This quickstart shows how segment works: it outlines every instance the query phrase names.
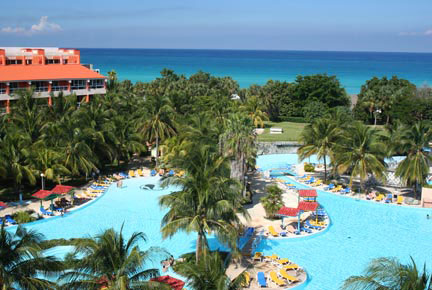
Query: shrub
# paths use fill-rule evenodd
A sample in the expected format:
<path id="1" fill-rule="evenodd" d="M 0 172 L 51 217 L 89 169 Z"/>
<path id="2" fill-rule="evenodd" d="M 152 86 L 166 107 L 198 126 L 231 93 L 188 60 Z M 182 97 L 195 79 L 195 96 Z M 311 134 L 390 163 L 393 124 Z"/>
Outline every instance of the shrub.
<path id="1" fill-rule="evenodd" d="M 283 191 L 276 185 L 271 185 L 267 187 L 266 192 L 267 190 L 267 195 L 261 198 L 261 202 L 266 212 L 267 217 L 270 218 L 274 218 L 275 214 L 283 205 L 282 195 Z"/>
<path id="2" fill-rule="evenodd" d="M 307 163 L 305 163 L 304 166 L 304 171 L 307 172 L 314 172 L 315 167 L 311 164 Z"/>
<path id="3" fill-rule="evenodd" d="M 13 214 L 13 219 L 19 224 L 31 222 L 35 220 L 36 219 L 32 217 L 29 212 L 25 211 L 19 211 Z"/>

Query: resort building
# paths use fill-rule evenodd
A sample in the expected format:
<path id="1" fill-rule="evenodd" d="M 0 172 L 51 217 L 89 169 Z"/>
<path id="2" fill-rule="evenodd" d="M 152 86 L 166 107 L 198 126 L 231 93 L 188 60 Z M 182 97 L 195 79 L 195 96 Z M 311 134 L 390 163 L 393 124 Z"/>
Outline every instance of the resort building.
<path id="1" fill-rule="evenodd" d="M 65 95 L 75 94 L 77 97 L 77 102 L 88 101 L 95 95 L 104 95 L 106 92 L 106 77 L 100 74 L 97 70 L 93 70 L 91 65 L 83 65 L 80 61 L 80 51 L 75 49 L 49 48 L 0 47 L 0 108 L 7 113 L 10 111 L 10 102 L 19 98 L 15 91 L 22 89 L 34 88 L 34 98 L 46 98 L 48 105 L 52 104 L 51 96 L 57 96 L 61 91 Z"/>

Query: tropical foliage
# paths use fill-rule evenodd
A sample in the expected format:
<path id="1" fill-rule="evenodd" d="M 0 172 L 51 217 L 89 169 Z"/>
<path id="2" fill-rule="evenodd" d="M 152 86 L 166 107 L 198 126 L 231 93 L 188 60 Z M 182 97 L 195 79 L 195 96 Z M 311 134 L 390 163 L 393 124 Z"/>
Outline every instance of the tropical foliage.
<path id="1" fill-rule="evenodd" d="M 276 185 L 270 185 L 266 187 L 267 195 L 261 198 L 261 202 L 266 212 L 267 216 L 267 217 L 272 218 L 276 215 L 275 214 L 283 205 L 282 195 L 283 191 Z"/>
<path id="2" fill-rule="evenodd" d="M 174 267 L 175 271 L 187 279 L 188 286 L 193 289 L 206 290 L 231 290 L 242 289 L 241 284 L 245 281 L 244 272 L 242 273 L 233 280 L 228 277 L 226 273 L 227 267 L 230 263 L 230 258 L 227 262 L 223 260 L 219 252 L 213 252 L 205 254 L 198 264 L 186 259 L 186 261 L 177 263 Z"/>
<path id="3" fill-rule="evenodd" d="M 426 272 L 426 265 L 424 265 L 423 269 L 419 269 L 411 257 L 411 263 L 406 265 L 393 258 L 379 258 L 371 261 L 365 271 L 365 274 L 361 276 L 350 276 L 343 284 L 342 289 L 351 290 L 362 290 L 371 289 L 394 290 L 398 289 L 403 290 L 428 290 L 432 289 L 432 276 Z"/>
<path id="4" fill-rule="evenodd" d="M 0 228 L 0 289 L 14 289 L 18 286 L 22 289 L 56 289 L 55 284 L 48 279 L 57 277 L 64 269 L 64 265 L 53 256 L 49 256 L 42 253 L 44 240 L 44 236 L 33 231 L 29 231 L 20 226 L 14 232 L 6 231 L 4 224 Z"/>
<path id="5" fill-rule="evenodd" d="M 61 286 L 70 289 L 99 289 L 103 287 L 110 289 L 143 289 L 151 287 L 152 283 L 148 281 L 151 278 L 159 276 L 159 270 L 155 268 L 147 268 L 147 263 L 153 258 L 165 256 L 166 259 L 168 255 L 163 249 L 152 247 L 145 251 L 141 250 L 138 243 L 147 241 L 144 233 L 140 232 L 134 232 L 128 240 L 125 239 L 122 232 L 123 228 L 118 232 L 111 228 L 93 238 L 78 239 L 71 244 L 75 247 L 75 251 L 66 258 L 66 265 L 68 269 L 59 279 L 66 282 Z"/>

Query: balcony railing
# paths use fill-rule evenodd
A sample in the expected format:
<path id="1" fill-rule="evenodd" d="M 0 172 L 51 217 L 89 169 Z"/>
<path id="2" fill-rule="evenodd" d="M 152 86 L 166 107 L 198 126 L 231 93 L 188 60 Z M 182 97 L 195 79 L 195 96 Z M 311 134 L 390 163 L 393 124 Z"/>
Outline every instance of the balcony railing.
<path id="1" fill-rule="evenodd" d="M 90 89 L 95 89 L 104 88 L 104 85 L 102 84 L 98 85 L 100 84 L 96 85 L 92 85 L 91 84 Z"/>
<path id="2" fill-rule="evenodd" d="M 48 91 L 48 87 L 36 87 L 34 91 L 37 92 L 47 92 Z"/>
<path id="3" fill-rule="evenodd" d="M 68 86 L 52 86 L 52 89 L 50 90 L 55 91 L 66 91 L 68 90 Z"/>
<path id="4" fill-rule="evenodd" d="M 86 86 L 84 85 L 82 86 L 80 85 L 76 86 L 71 86 L 71 89 L 74 90 L 81 90 L 86 89 Z"/>

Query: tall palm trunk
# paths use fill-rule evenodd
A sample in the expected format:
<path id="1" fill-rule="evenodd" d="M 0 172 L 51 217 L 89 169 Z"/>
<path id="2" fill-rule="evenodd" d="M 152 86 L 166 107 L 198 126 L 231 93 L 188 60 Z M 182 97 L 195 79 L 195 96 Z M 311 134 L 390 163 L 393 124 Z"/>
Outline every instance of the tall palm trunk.
<path id="1" fill-rule="evenodd" d="M 156 167 L 158 167 L 159 149 L 159 137 L 157 133 L 156 134 Z"/>
<path id="2" fill-rule="evenodd" d="M 325 154 L 323 158 L 324 162 L 324 182 L 328 181 L 327 180 L 327 166 L 326 161 L 326 157 Z"/>

